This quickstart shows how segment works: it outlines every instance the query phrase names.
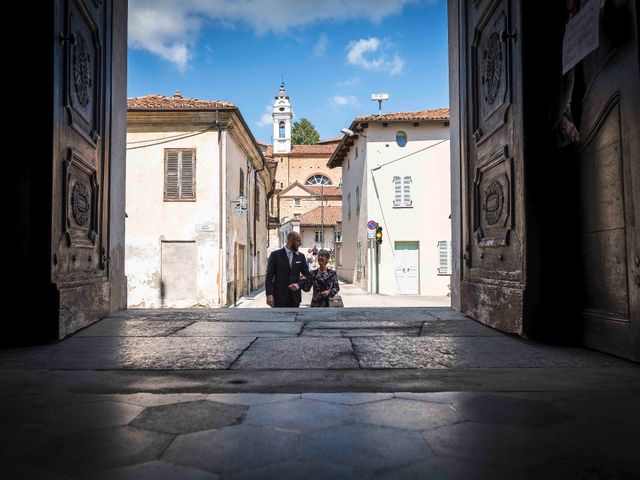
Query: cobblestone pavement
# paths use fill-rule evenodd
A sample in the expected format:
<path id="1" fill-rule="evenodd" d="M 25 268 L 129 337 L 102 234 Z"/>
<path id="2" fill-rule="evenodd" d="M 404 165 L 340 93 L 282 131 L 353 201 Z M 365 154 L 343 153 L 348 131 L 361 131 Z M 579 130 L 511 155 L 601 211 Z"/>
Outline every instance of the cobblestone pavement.
<path id="1" fill-rule="evenodd" d="M 425 479 L 559 479 L 640 478 L 640 366 L 585 349 L 543 345 L 501 334 L 445 307 L 405 308 L 166 310 L 132 310 L 121 312 L 55 344 L 0 352 L 2 446 L 0 450 L 0 478 L 15 479 Z"/>

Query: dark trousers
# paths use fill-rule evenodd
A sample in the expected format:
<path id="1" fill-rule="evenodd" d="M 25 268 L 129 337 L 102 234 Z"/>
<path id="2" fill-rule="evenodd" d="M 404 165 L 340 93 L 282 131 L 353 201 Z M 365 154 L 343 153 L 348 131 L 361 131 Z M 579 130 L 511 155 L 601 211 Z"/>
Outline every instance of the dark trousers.
<path id="1" fill-rule="evenodd" d="M 291 292 L 287 292 L 286 298 L 274 298 L 274 307 L 283 308 L 299 308 L 299 304 L 295 301 Z"/>

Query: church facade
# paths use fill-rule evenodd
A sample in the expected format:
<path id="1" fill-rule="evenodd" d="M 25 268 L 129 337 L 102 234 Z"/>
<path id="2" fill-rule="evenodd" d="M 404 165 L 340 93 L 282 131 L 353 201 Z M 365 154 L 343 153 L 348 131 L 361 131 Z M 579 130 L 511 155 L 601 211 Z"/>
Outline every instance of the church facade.
<path id="1" fill-rule="evenodd" d="M 292 123 L 294 112 L 283 81 L 274 100 L 273 107 L 273 132 L 272 145 L 260 145 L 268 161 L 276 167 L 274 193 L 269 200 L 269 220 L 270 250 L 283 246 L 284 231 L 296 230 L 301 231 L 300 221 L 305 214 L 316 208 L 341 206 L 342 168 L 328 168 L 327 163 L 334 152 L 342 137 L 326 140 L 314 145 L 297 145 L 292 143 Z M 329 248 L 334 248 L 335 242 L 340 240 L 340 232 L 334 215 L 327 215 L 327 230 L 324 235 L 319 237 L 320 242 L 315 242 L 315 236 L 307 235 L 303 242 L 302 248 L 312 248 L 315 244 Z M 324 232 L 324 223 L 318 227 Z"/>

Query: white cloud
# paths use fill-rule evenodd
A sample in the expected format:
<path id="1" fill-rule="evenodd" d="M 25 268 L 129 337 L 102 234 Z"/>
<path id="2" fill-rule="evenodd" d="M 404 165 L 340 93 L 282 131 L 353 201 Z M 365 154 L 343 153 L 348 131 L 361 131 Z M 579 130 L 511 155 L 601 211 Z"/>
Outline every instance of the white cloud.
<path id="1" fill-rule="evenodd" d="M 395 48 L 392 43 L 385 39 L 382 40 L 375 37 L 372 37 L 350 42 L 347 47 L 347 60 L 349 64 L 361 67 L 367 70 L 388 72 L 391 76 L 402 73 L 405 64 L 404 60 L 400 57 L 397 51 L 391 52 Z"/>
<path id="2" fill-rule="evenodd" d="M 360 83 L 360 78 L 358 77 L 353 77 L 338 83 L 338 86 L 346 86 L 346 87 L 359 85 Z"/>
<path id="3" fill-rule="evenodd" d="M 326 34 L 322 33 L 319 38 L 314 47 L 314 56 L 320 57 L 323 56 L 327 48 L 328 44 L 328 38 Z"/>
<path id="4" fill-rule="evenodd" d="M 260 119 L 256 124 L 263 127 L 268 125 L 272 125 L 273 123 L 272 110 L 272 106 L 270 105 L 266 105 L 265 108 L 264 112 Z"/>
<path id="5" fill-rule="evenodd" d="M 359 104 L 356 97 L 352 95 L 335 95 L 332 100 L 331 104 L 334 108 L 337 107 L 349 105 L 350 106 L 355 106 Z"/>
<path id="6" fill-rule="evenodd" d="M 313 0 L 281 0 L 277 2 L 248 0 L 129 0 L 129 43 L 130 47 L 149 51 L 174 64 L 179 69 L 184 71 L 193 57 L 193 51 L 200 31 L 205 21 L 214 21 L 219 28 L 234 28 L 239 25 L 247 25 L 258 35 L 268 32 L 284 33 L 292 29 L 323 21 L 341 22 L 352 19 L 364 19 L 377 23 L 389 16 L 400 13 L 406 5 L 420 0 L 377 0 L 373 3 L 369 0 L 327 0 L 320 2 Z"/>

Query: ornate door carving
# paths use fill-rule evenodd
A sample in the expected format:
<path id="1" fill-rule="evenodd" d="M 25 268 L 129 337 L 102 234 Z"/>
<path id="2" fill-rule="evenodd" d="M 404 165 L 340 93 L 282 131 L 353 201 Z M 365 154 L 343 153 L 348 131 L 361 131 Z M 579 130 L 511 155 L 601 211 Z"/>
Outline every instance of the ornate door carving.
<path id="1" fill-rule="evenodd" d="M 517 0 L 475 0 L 459 3 L 462 25 L 460 29 L 461 59 L 461 88 L 466 88 L 464 142 L 466 146 L 462 163 L 463 193 L 463 239 L 462 308 L 466 313 L 483 322 L 509 332 L 522 333 L 523 295 L 525 282 L 523 233 L 524 217 L 523 192 L 523 157 L 521 149 L 521 49 L 518 39 L 520 20 L 520 6 Z"/>
<path id="2" fill-rule="evenodd" d="M 109 184 L 108 137 L 108 113 L 110 105 L 109 71 L 111 2 L 107 0 L 58 0 L 55 5 L 56 30 L 57 38 L 54 55 L 55 62 L 54 129 L 51 278 L 58 290 L 60 309 L 58 333 L 62 337 L 106 315 L 109 309 L 109 296 L 107 211 Z"/>

